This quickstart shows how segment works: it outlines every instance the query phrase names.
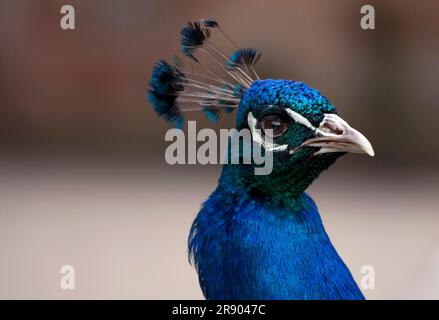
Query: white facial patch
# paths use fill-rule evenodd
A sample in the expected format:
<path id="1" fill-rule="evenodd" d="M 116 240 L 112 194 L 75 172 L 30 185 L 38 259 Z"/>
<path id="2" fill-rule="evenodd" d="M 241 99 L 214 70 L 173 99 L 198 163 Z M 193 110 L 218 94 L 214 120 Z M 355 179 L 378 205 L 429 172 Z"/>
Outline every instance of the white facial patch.
<path id="1" fill-rule="evenodd" d="M 310 123 L 310 121 L 303 116 L 296 112 L 292 110 L 287 108 L 288 109 L 285 109 L 289 116 L 296 122 L 300 123 L 314 131 L 317 129 Z"/>
<path id="2" fill-rule="evenodd" d="M 254 141 L 260 145 L 263 146 L 266 151 L 282 151 L 287 150 L 288 146 L 287 144 L 281 145 L 276 144 L 271 142 L 272 141 L 268 141 L 262 137 L 261 130 L 256 128 L 257 120 L 252 114 L 250 111 L 248 114 L 247 121 L 248 119 L 248 124 L 252 133 L 252 137 L 253 141 Z"/>

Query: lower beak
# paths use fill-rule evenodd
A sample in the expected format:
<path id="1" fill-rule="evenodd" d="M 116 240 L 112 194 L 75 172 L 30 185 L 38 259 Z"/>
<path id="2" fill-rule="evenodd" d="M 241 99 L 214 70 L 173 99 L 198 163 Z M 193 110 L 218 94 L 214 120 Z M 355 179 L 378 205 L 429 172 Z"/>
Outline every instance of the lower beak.
<path id="1" fill-rule="evenodd" d="M 322 148 L 314 154 L 338 152 L 365 153 L 373 157 L 375 154 L 372 145 L 364 135 L 355 129 L 349 126 L 350 125 L 336 114 L 326 114 L 323 120 L 315 131 L 317 136 L 306 141 L 293 151 L 306 146 L 318 147 Z"/>

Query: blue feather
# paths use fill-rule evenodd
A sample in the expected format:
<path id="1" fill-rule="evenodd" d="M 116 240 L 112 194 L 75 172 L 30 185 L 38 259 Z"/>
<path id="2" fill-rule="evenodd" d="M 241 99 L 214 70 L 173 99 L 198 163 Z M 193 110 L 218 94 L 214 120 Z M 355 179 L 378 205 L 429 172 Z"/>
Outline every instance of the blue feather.
<path id="1" fill-rule="evenodd" d="M 229 105 L 232 107 L 225 107 L 221 108 L 213 109 L 204 108 L 203 110 L 208 120 L 214 123 L 219 122 L 217 121 L 221 118 L 221 114 L 222 108 L 226 113 L 230 113 L 233 112 L 236 108 L 234 107 L 235 103 L 227 100 L 218 99 L 220 100 L 211 100 L 219 103 L 217 104 L 222 106 Z M 233 86 L 229 84 L 222 85 L 224 89 L 233 90 L 233 95 L 234 97 L 240 99 L 245 90 L 244 86 L 240 84 Z"/>
<path id="2" fill-rule="evenodd" d="M 226 65 L 229 69 L 233 69 L 237 67 L 248 66 L 254 65 L 258 62 L 261 57 L 262 53 L 253 48 L 241 48 L 243 49 L 239 49 L 232 54 L 226 64 Z"/>
<path id="3" fill-rule="evenodd" d="M 211 18 L 205 18 L 201 20 L 204 26 L 208 28 L 219 28 L 219 24 L 218 23 L 215 19 Z"/>
<path id="4" fill-rule="evenodd" d="M 234 97 L 239 98 L 241 98 L 243 94 L 245 91 L 245 87 L 243 85 L 239 84 L 238 84 L 233 87 L 233 93 Z"/>
<path id="5" fill-rule="evenodd" d="M 176 102 L 178 92 L 183 90 L 183 86 L 182 84 L 185 80 L 184 75 L 176 69 L 163 60 L 159 60 L 156 64 L 153 70 L 150 83 L 150 87 L 148 91 L 148 98 L 156 113 L 170 123 L 179 128 L 183 126 L 184 119 Z"/>
<path id="6" fill-rule="evenodd" d="M 364 299 L 350 272 L 335 250 L 325 231 L 317 208 L 313 200 L 305 192 L 298 200 L 296 211 L 270 207 L 262 201 L 249 196 L 247 189 L 236 188 L 229 165 L 224 167 L 219 186 L 204 204 L 192 226 L 189 241 L 190 257 L 198 272 L 200 284 L 206 299 L 244 299 L 248 300 L 275 299 Z"/>
<path id="7" fill-rule="evenodd" d="M 242 84 L 238 84 L 234 86 L 232 86 L 228 85 L 227 88 L 233 90 L 233 96 L 236 98 L 240 99 L 244 93 L 245 92 L 245 88 Z M 226 106 L 225 111 L 226 113 L 230 113 L 234 111 L 236 109 L 233 107 L 227 108 Z M 228 103 L 224 101 L 220 101 L 221 104 L 226 104 Z"/>
<path id="8" fill-rule="evenodd" d="M 194 61 L 198 62 L 198 60 L 193 54 L 195 50 L 203 45 L 205 41 L 210 37 L 210 30 L 201 26 L 200 22 L 189 22 L 180 30 L 181 39 L 181 43 L 180 48 L 182 53 Z"/>
<path id="9" fill-rule="evenodd" d="M 203 110 L 204 114 L 209 121 L 215 123 L 220 119 L 221 115 L 221 111 L 217 109 L 213 109 L 205 107 Z"/>

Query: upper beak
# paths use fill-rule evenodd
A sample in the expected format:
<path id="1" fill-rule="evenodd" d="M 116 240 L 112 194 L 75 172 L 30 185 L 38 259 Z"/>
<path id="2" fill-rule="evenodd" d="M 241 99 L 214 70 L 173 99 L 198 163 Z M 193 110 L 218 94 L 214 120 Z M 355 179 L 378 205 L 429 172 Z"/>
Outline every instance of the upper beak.
<path id="1" fill-rule="evenodd" d="M 316 154 L 335 152 L 365 153 L 373 157 L 375 154 L 372 145 L 364 135 L 349 125 L 349 124 L 336 114 L 325 114 L 324 118 L 317 129 L 315 129 L 316 137 L 308 140 L 303 143 L 291 153 L 300 148 L 306 146 L 319 147 L 321 148 Z"/>

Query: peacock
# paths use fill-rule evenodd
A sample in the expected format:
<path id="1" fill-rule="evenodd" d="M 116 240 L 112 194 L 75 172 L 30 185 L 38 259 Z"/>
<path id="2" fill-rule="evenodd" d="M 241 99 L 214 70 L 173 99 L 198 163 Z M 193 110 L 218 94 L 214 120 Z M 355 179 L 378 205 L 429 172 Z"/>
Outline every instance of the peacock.
<path id="1" fill-rule="evenodd" d="M 347 267 L 338 254 L 327 235 L 315 202 L 305 191 L 312 182 L 341 156 L 349 152 L 374 155 L 374 150 L 366 137 L 342 119 L 329 99 L 315 89 L 302 82 L 277 79 L 261 79 L 254 68 L 261 57 L 261 52 L 253 48 L 240 48 L 230 38 L 215 19 L 206 18 L 184 24 L 180 32 L 182 58 L 176 57 L 170 62 L 159 60 L 153 69 L 147 95 L 155 112 L 177 129 L 183 126 L 186 112 L 200 110 L 210 121 L 217 122 L 222 114 L 236 111 L 236 130 L 250 129 L 253 140 L 260 143 L 265 152 L 271 152 L 273 156 L 272 173 L 265 175 L 254 175 L 254 163 L 223 164 L 217 187 L 203 204 L 192 225 L 188 239 L 189 260 L 197 270 L 200 286 L 206 299 L 246 299 L 250 300 L 317 299 L 365 299 Z M 229 47 L 229 54 L 213 43 L 213 33 L 222 38 Z M 263 144 L 260 136 L 270 138 L 271 143 Z"/>

